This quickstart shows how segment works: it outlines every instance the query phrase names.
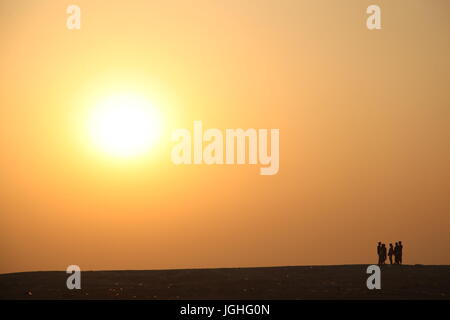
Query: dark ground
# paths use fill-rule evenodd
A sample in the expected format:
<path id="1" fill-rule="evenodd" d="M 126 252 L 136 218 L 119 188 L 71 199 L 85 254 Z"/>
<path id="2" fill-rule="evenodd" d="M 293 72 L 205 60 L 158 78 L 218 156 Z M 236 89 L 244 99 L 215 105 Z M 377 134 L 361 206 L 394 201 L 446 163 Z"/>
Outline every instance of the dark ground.
<path id="1" fill-rule="evenodd" d="M 381 273 L 381 290 L 367 290 L 366 281 L 370 275 L 366 274 L 367 265 L 343 265 L 341 266 L 311 266 L 256 268 L 210 269 L 163 270 L 145 271 L 86 271 L 81 273 L 81 290 L 68 290 L 66 286 L 67 273 L 61 271 L 51 272 L 31 272 L 0 275 L 0 299 L 450 299 L 450 266 L 396 266 L 383 266 Z"/>

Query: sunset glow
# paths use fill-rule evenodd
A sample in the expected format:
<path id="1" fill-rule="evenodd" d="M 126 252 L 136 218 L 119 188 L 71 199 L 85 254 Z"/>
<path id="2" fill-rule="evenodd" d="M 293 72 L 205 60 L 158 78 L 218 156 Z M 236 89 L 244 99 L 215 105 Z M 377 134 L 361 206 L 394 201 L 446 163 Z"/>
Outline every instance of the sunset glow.
<path id="1" fill-rule="evenodd" d="M 160 136 L 162 128 L 162 120 L 160 115 L 151 103 L 143 97 L 138 95 L 125 93 L 112 95 L 106 98 L 99 103 L 93 111 L 89 120 L 89 129 L 92 140 L 99 149 L 113 156 L 124 157 L 131 157 L 144 153 L 150 149 Z"/>

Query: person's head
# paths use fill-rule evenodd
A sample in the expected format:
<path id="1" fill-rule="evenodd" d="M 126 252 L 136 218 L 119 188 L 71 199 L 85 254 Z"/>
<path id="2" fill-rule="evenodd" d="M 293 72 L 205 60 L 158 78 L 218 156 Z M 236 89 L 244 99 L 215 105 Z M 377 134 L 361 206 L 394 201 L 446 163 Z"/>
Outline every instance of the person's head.
<path id="1" fill-rule="evenodd" d="M 381 244 L 381 242 L 378 242 L 379 247 Z"/>
<path id="2" fill-rule="evenodd" d="M 393 245 L 392 243 L 389 244 L 391 248 Z"/>
<path id="3" fill-rule="evenodd" d="M 399 245 L 402 245 L 402 241 L 399 241 Z"/>
<path id="4" fill-rule="evenodd" d="M 396 242 L 395 245 L 398 246 L 398 242 Z"/>

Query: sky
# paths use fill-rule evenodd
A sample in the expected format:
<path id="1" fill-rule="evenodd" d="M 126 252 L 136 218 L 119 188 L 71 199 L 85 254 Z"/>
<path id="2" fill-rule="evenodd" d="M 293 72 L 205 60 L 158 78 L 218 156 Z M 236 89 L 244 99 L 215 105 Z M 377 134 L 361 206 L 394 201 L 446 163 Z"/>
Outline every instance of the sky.
<path id="1" fill-rule="evenodd" d="M 404 264 L 450 264 L 450 3 L 446 0 L 344 0 L 287 0 L 105 1 L 0 0 L 0 273 L 40 270 L 63 270 L 74 263 L 84 270 L 194 268 L 376 263 L 376 242 L 404 242 Z M 179 128 L 192 129 L 194 120 L 201 120 L 205 128 L 280 129 L 280 169 L 276 175 L 260 176 L 259 165 L 176 165 L 171 162 L 171 132 Z M 124 91 L 144 95 L 164 117 L 163 134 L 147 153 L 130 159 L 118 159 L 99 150 L 87 133 L 86 122 L 98 102 Z M 66 7 L 73 3 L 81 7 L 81 30 L 66 29 Z M 368 30 L 366 8 L 372 4 L 380 5 L 382 30 Z"/>

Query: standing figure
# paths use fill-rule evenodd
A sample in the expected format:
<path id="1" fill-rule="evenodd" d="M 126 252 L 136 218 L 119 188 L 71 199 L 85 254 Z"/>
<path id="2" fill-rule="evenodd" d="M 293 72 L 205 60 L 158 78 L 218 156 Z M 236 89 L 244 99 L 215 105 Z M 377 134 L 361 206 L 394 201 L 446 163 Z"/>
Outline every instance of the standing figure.
<path id="1" fill-rule="evenodd" d="M 391 242 L 389 245 L 389 249 L 388 254 L 391 266 L 393 264 L 393 260 L 392 257 L 394 254 L 394 250 L 393 245 Z"/>
<path id="2" fill-rule="evenodd" d="M 399 262 L 399 246 L 397 241 L 395 244 L 394 250 L 395 264 L 398 264 Z"/>
<path id="3" fill-rule="evenodd" d="M 385 262 L 387 258 L 387 249 L 385 244 L 383 242 L 381 249 L 381 256 L 382 264 L 385 264 Z"/>
<path id="4" fill-rule="evenodd" d="M 381 247 L 381 242 L 378 242 L 377 249 L 378 261 L 378 265 L 381 265 L 381 249 L 382 245 Z"/>
<path id="5" fill-rule="evenodd" d="M 402 264 L 402 258 L 403 250 L 403 246 L 401 241 L 399 241 L 398 250 L 398 263 L 401 264 Z"/>

